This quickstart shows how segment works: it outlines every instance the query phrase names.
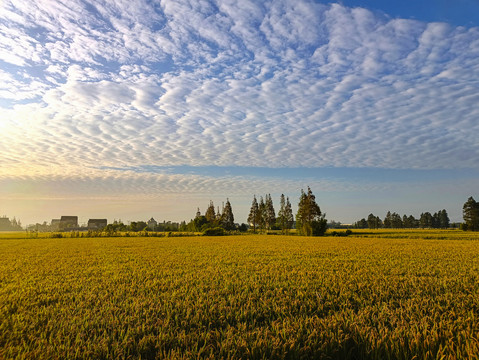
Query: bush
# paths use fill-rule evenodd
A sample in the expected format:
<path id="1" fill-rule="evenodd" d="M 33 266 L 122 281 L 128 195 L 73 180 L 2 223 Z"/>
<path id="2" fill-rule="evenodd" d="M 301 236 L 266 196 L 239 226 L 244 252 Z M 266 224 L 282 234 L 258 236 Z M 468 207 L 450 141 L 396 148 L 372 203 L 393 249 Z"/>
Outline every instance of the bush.
<path id="1" fill-rule="evenodd" d="M 337 231 L 333 231 L 327 235 L 330 235 L 328 236 L 341 237 L 346 237 L 352 234 L 352 231 L 349 229 L 344 232 Z"/>
<path id="2" fill-rule="evenodd" d="M 217 228 L 212 228 L 206 229 L 203 233 L 204 236 L 223 236 L 225 235 L 225 231 L 224 229 L 220 227 L 215 227 Z"/>

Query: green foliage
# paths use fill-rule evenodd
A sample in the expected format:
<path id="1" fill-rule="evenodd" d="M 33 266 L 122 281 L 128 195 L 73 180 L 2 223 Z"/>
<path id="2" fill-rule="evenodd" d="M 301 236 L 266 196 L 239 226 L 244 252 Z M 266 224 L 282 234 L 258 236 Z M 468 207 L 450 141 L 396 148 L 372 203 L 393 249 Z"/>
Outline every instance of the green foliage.
<path id="1" fill-rule="evenodd" d="M 465 228 L 470 231 L 479 231 L 479 203 L 475 201 L 473 197 L 469 197 L 467 201 L 463 206 L 463 218 L 466 225 Z"/>
<path id="2" fill-rule="evenodd" d="M 288 196 L 285 200 L 284 194 L 281 194 L 280 201 L 280 209 L 278 213 L 277 222 L 277 227 L 281 230 L 283 234 L 287 233 L 292 227 L 294 221 L 292 209 L 290 201 Z"/>
<path id="3" fill-rule="evenodd" d="M 153 359 L 157 358 L 306 359 L 476 359 L 479 352 L 477 310 L 479 306 L 479 266 L 479 234 L 459 231 L 368 231 L 362 234 L 358 230 L 346 238 L 334 237 L 314 238 L 284 236 L 176 237 L 155 239 L 149 238 L 9 239 L 0 243 L 0 359 Z"/>
<path id="4" fill-rule="evenodd" d="M 296 218 L 296 229 L 300 235 L 311 236 L 323 236 L 327 228 L 327 221 L 325 218 L 325 214 L 322 213 L 309 186 L 306 194 L 302 189 L 298 208 L 298 212 Z"/>
<path id="5" fill-rule="evenodd" d="M 256 197 L 257 196 L 254 196 L 248 217 L 247 222 L 253 226 L 253 231 L 255 234 L 256 230 L 256 226 L 260 223 L 261 219 L 261 215 L 258 203 Z"/>
<path id="6" fill-rule="evenodd" d="M 275 224 L 276 222 L 276 218 L 275 211 L 271 195 L 267 194 L 265 197 L 264 219 L 265 227 L 267 230 L 271 230 Z"/>
<path id="7" fill-rule="evenodd" d="M 203 235 L 208 236 L 222 236 L 226 235 L 226 234 L 224 229 L 220 227 L 213 227 L 215 228 L 210 228 L 206 229 L 203 233 Z"/>
<path id="8" fill-rule="evenodd" d="M 210 203 L 205 213 L 205 215 L 207 222 L 214 223 L 216 220 L 216 215 L 213 202 L 214 201 L 210 201 Z"/>
<path id="9" fill-rule="evenodd" d="M 349 229 L 347 229 L 347 230 L 343 232 L 344 231 L 335 231 L 329 232 L 328 231 L 327 236 L 340 237 L 346 237 L 350 235 L 352 235 L 352 231 Z"/>
<path id="10" fill-rule="evenodd" d="M 231 205 L 229 201 L 229 199 L 228 198 L 224 207 L 220 222 L 221 226 L 226 230 L 233 230 L 235 227 L 234 221 L 234 217 Z"/>

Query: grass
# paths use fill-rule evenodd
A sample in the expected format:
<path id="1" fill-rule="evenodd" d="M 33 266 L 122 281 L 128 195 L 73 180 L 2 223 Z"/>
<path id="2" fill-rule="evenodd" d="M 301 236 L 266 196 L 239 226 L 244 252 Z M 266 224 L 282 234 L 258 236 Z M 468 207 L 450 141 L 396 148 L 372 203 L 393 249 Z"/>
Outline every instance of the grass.
<path id="1" fill-rule="evenodd" d="M 359 230 L 348 237 L 307 238 L 292 236 L 254 236 L 147 238 L 89 238 L 37 239 L 0 236 L 0 358 L 33 359 L 188 358 L 254 358 L 383 359 L 479 359 L 479 237 L 475 234 L 456 231 L 366 231 L 362 234 Z"/>

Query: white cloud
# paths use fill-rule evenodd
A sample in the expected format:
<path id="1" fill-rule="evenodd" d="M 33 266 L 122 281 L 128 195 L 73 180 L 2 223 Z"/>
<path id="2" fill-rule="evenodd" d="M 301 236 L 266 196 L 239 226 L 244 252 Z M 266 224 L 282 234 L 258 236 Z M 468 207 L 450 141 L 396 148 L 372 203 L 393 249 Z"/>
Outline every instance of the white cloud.
<path id="1" fill-rule="evenodd" d="M 270 3 L 223 1 L 216 6 L 213 2 L 164 1 L 159 4 L 142 1 L 106 1 L 93 4 L 71 0 L 67 6 L 53 1 L 3 2 L 0 16 L 1 60 L 6 64 L 0 73 L 2 80 L 0 96 L 16 105 L 3 107 L 0 160 L 13 175 L 23 167 L 68 166 L 198 165 L 287 167 L 310 166 L 409 168 L 478 168 L 479 150 L 474 134 L 478 134 L 479 28 L 455 28 L 446 24 L 394 19 L 359 8 L 351 9 L 337 4 L 325 5 L 307 1 L 277 1 Z"/>

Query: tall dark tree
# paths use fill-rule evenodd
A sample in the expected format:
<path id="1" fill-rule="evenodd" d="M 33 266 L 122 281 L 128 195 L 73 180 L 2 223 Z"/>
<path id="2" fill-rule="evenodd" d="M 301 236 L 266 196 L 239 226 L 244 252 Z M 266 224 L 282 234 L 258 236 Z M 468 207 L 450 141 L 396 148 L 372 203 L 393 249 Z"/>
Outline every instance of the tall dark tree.
<path id="1" fill-rule="evenodd" d="M 355 228 L 364 229 L 368 228 L 368 223 L 366 219 L 364 218 L 362 218 L 362 219 L 358 221 L 354 224 L 353 224 Z"/>
<path id="2" fill-rule="evenodd" d="M 370 215 L 369 213 L 367 220 L 368 228 L 372 229 L 376 229 L 380 228 L 382 223 L 379 217 L 375 216 L 371 213 Z"/>
<path id="3" fill-rule="evenodd" d="M 463 206 L 463 217 L 465 224 L 467 230 L 474 231 L 479 231 L 479 203 L 475 201 L 472 195 L 466 202 Z"/>
<path id="4" fill-rule="evenodd" d="M 261 230 L 261 231 L 265 229 L 266 225 L 266 205 L 262 196 L 260 196 L 260 199 L 258 207 L 259 208 L 258 215 L 258 224 Z"/>
<path id="5" fill-rule="evenodd" d="M 327 221 L 322 213 L 309 186 L 306 194 L 302 189 L 296 218 L 296 228 L 299 234 L 308 236 L 315 235 L 313 236 L 325 235 Z"/>
<path id="6" fill-rule="evenodd" d="M 408 221 L 409 223 L 412 228 L 417 228 L 419 225 L 419 223 L 417 219 L 412 215 L 411 214 L 408 218 Z"/>
<path id="7" fill-rule="evenodd" d="M 292 209 L 292 206 L 290 202 L 289 197 L 287 197 L 286 200 L 285 212 L 286 222 L 286 230 L 288 231 L 293 227 L 294 221 L 294 217 Z"/>
<path id="8" fill-rule="evenodd" d="M 221 222 L 222 226 L 225 230 L 233 230 L 235 226 L 234 221 L 234 217 L 231 205 L 229 201 L 229 199 L 227 199 L 226 204 L 225 204 L 221 218 Z"/>
<path id="9" fill-rule="evenodd" d="M 450 224 L 450 220 L 448 216 L 447 212 L 444 208 L 443 210 L 439 211 L 439 227 L 441 228 L 445 228 L 445 229 L 449 228 Z"/>
<path id="10" fill-rule="evenodd" d="M 206 211 L 205 216 L 207 221 L 211 223 L 214 223 L 216 220 L 216 215 L 214 207 L 213 201 L 210 200 L 210 203 Z"/>
<path id="11" fill-rule="evenodd" d="M 259 215 L 259 206 L 255 195 L 251 206 L 249 215 L 247 220 L 249 224 L 253 226 L 253 231 L 255 234 L 256 230 L 256 226 L 258 225 Z"/>
<path id="12" fill-rule="evenodd" d="M 400 215 L 395 212 L 391 215 L 391 227 L 394 228 L 402 228 L 403 226 L 402 221 Z"/>
<path id="13" fill-rule="evenodd" d="M 281 229 L 283 234 L 289 231 L 292 227 L 294 222 L 294 218 L 291 204 L 288 196 L 285 200 L 285 197 L 283 193 L 280 198 L 280 209 L 278 213 L 277 223 L 280 228 Z"/>
<path id="14" fill-rule="evenodd" d="M 265 225 L 268 230 L 272 228 L 276 222 L 276 218 L 275 211 L 272 199 L 270 194 L 267 194 L 265 198 L 265 215 L 264 213 L 265 221 Z"/>
<path id="15" fill-rule="evenodd" d="M 277 222 L 283 234 L 284 234 L 286 227 L 286 220 L 287 222 L 285 211 L 286 203 L 284 194 L 281 194 L 280 201 L 280 208 L 278 212 Z"/>
<path id="16" fill-rule="evenodd" d="M 384 222 L 384 228 L 391 228 L 392 226 L 392 215 L 390 211 L 388 211 L 385 218 L 383 224 Z"/>
<path id="17" fill-rule="evenodd" d="M 419 221 L 421 228 L 431 228 L 433 225 L 433 217 L 430 212 L 426 212 L 421 214 Z"/>

